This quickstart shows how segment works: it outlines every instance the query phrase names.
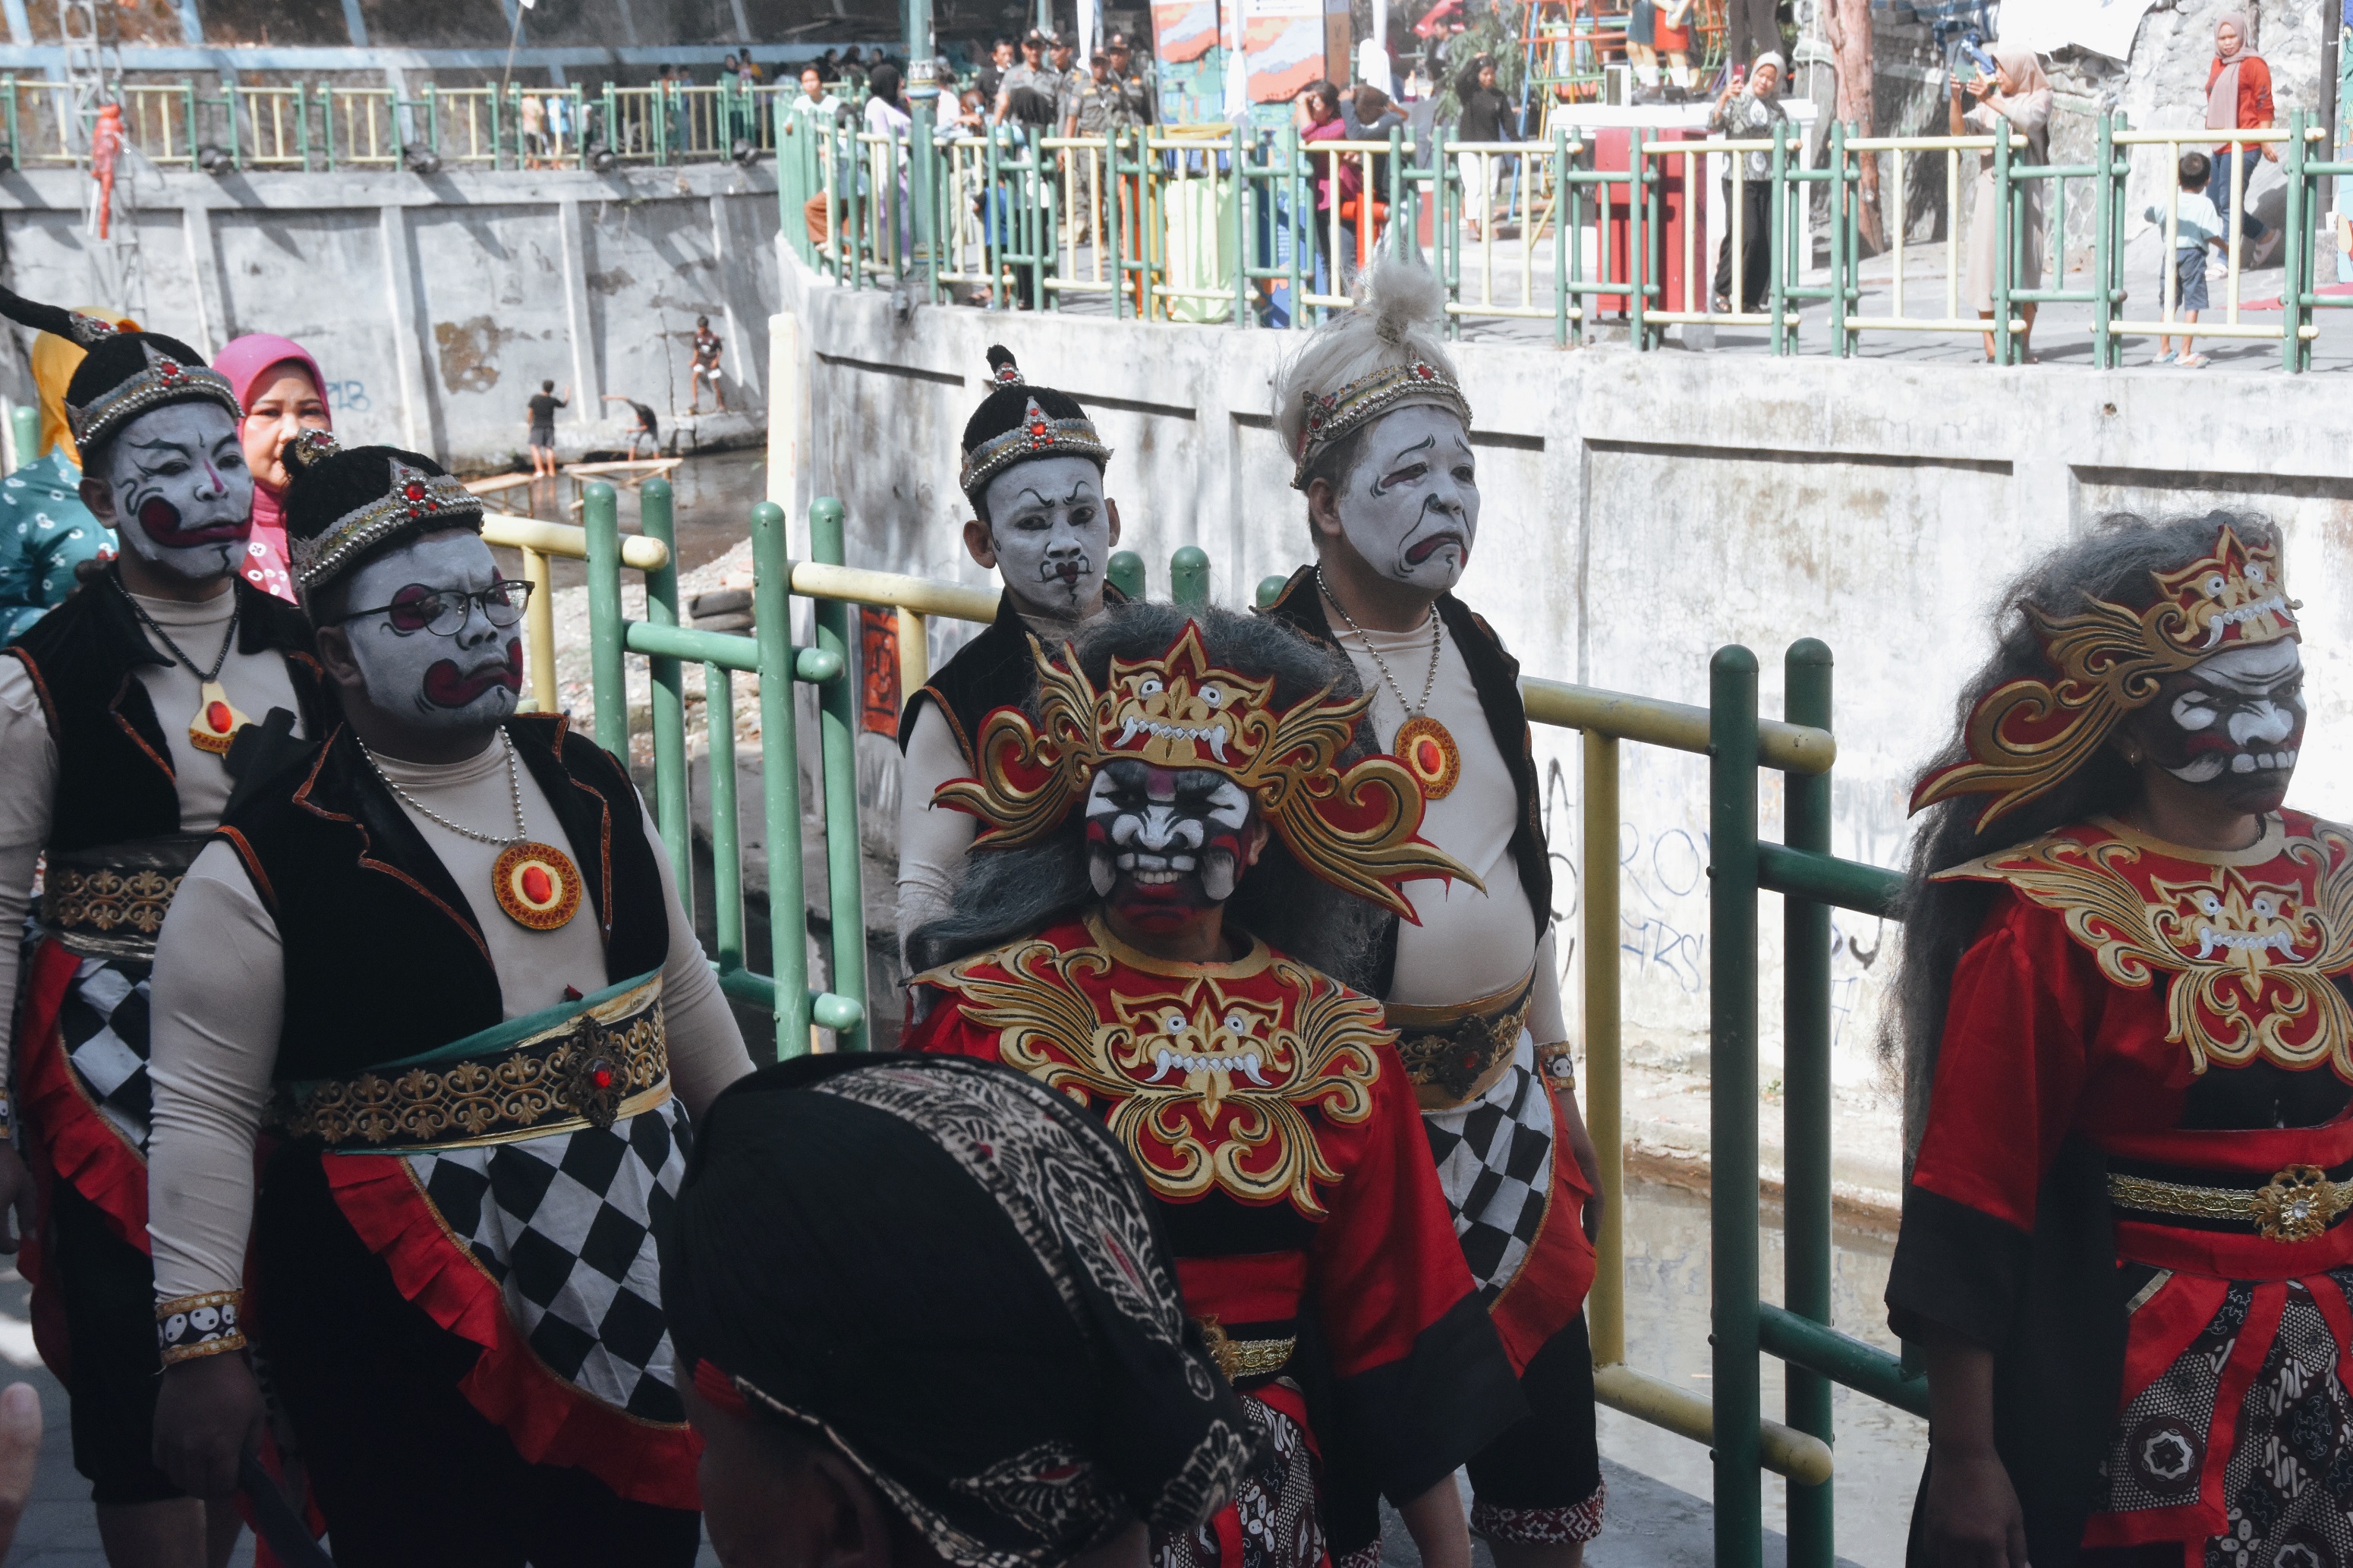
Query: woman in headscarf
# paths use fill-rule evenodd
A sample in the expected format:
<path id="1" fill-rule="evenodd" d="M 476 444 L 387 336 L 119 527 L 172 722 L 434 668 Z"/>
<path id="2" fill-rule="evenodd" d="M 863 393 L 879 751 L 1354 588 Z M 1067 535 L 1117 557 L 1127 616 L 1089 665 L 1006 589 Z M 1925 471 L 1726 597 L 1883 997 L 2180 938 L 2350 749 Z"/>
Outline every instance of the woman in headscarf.
<path id="1" fill-rule="evenodd" d="M 251 531 L 241 575 L 259 588 L 291 602 L 295 597 L 288 561 L 281 498 L 291 479 L 281 458 L 286 444 L 306 428 L 332 429 L 332 415 L 323 392 L 325 381 L 311 353 L 291 340 L 265 332 L 238 336 L 222 349 L 214 366 L 230 381 L 246 413 L 239 429 L 243 451 L 255 482 Z"/>
<path id="2" fill-rule="evenodd" d="M 0 484 L 0 647 L 7 646 L 74 589 L 79 565 L 113 550 L 113 534 L 92 515 L 79 495 L 82 475 L 79 455 L 63 411 L 64 392 L 88 351 L 62 335 L 38 333 L 29 356 L 39 402 L 40 433 L 36 450 L 20 455 L 19 467 Z M 137 331 L 132 319 L 91 306 L 79 312 Z"/>
<path id="3" fill-rule="evenodd" d="M 1240 1404 L 1181 1307 L 1168 1242 L 1134 1167 L 1098 1122 L 1060 1092 L 1001 1067 L 957 1058 L 867 1055 L 802 1058 L 743 1078 L 716 1099 L 701 1125 L 664 1252 L 663 1284 L 690 1417 L 705 1443 L 699 1477 L 710 1540 L 725 1568 L 902 1568 L 942 1560 L 959 1568 L 1094 1568 L 1143 1561 L 1147 1526 L 1186 1532 L 1208 1520 L 1229 1497 L 1254 1447 Z"/>
<path id="4" fill-rule="evenodd" d="M 2262 130 L 2273 127 L 2275 118 L 2272 77 L 2267 61 L 2254 51 L 2251 15 L 2244 11 L 2231 11 L 2217 19 L 2215 53 L 2208 80 L 2205 126 L 2218 130 Z M 2257 166 L 2263 160 L 2278 161 L 2280 143 L 2267 142 L 2257 145 L 2219 145 L 2214 152 L 2211 195 L 2253 247 L 2242 261 L 2247 267 L 2260 267 L 2273 256 L 2280 237 L 2253 215 L 2244 198 L 2251 192 Z"/>
<path id="5" fill-rule="evenodd" d="M 2049 123 L 2053 103 L 2052 87 L 2032 50 L 1997 43 L 1990 47 L 1997 69 L 1991 78 L 1981 76 L 1967 89 L 1978 99 L 1975 108 L 1962 109 L 1963 84 L 1957 76 L 1950 83 L 1949 121 L 1952 136 L 2019 132 L 2027 145 L 2011 149 L 2011 163 L 2046 164 L 2049 161 Z M 1995 153 L 1990 147 L 1981 153 L 1968 237 L 1969 261 L 1965 292 L 1981 319 L 1993 319 L 1999 191 L 1995 181 Z M 2015 262 L 2010 279 L 2013 289 L 2033 289 L 2042 287 L 2047 239 L 2044 220 L 2046 181 L 2025 181 L 2011 244 Z M 2019 344 L 2024 363 L 2034 363 L 2029 345 L 2038 305 L 2027 300 L 2013 307 L 2026 325 Z M 1988 361 L 1997 358 L 1995 335 L 1990 330 L 1983 338 Z"/>

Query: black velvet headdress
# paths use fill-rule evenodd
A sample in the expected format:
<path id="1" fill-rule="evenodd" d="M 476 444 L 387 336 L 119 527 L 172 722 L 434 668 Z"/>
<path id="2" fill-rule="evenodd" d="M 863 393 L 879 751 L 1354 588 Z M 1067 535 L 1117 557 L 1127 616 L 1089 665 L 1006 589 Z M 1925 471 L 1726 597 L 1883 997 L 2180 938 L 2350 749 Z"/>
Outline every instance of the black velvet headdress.
<path id="1" fill-rule="evenodd" d="M 311 429 L 286 444 L 283 459 L 293 477 L 285 498 L 285 526 L 293 573 L 305 591 L 313 590 L 391 545 L 431 531 L 453 527 L 480 528 L 484 512 L 480 501 L 429 457 L 381 445 L 343 450 L 327 431 Z"/>
<path id="2" fill-rule="evenodd" d="M 226 409 L 235 420 L 244 414 L 234 388 L 189 345 L 160 333 L 122 331 L 106 321 L 57 307 L 38 304 L 0 287 L 0 314 L 21 324 L 67 339 L 89 350 L 70 379 L 63 398 L 64 413 L 85 463 L 126 425 L 147 412 L 174 403 L 211 402 Z"/>
<path id="3" fill-rule="evenodd" d="M 963 436 L 964 462 L 959 485 L 976 508 L 990 479 L 1022 461 L 1058 456 L 1081 456 L 1106 465 L 1113 450 L 1104 445 L 1084 408 L 1066 393 L 1026 384 L 1009 350 L 993 344 L 987 351 L 994 387 L 969 419 Z"/>

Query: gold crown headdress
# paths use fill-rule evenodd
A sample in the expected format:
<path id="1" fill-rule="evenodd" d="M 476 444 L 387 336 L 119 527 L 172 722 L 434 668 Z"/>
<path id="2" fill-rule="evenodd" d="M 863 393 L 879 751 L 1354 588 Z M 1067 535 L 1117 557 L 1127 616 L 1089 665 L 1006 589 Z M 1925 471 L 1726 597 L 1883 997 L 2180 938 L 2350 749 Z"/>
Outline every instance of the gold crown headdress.
<path id="1" fill-rule="evenodd" d="M 2211 554 L 2176 571 L 2151 573 L 2158 596 L 2145 612 L 2094 598 L 2078 613 L 2059 617 L 2028 606 L 2049 662 L 2061 673 L 2056 682 L 2032 678 L 2006 682 L 1979 700 L 1964 731 L 1971 760 L 1941 770 L 1923 781 L 1911 801 L 1912 813 L 1959 794 L 1992 795 L 1977 827 L 2048 792 L 2088 761 L 2126 716 L 2153 702 L 2164 679 L 2222 652 L 2300 637 L 2276 545 L 2248 546 L 2225 524 Z"/>
<path id="2" fill-rule="evenodd" d="M 1137 661 L 1111 660 L 1106 690 L 1096 691 L 1067 643 L 1057 658 L 1030 638 L 1039 682 L 1040 722 L 1014 708 L 997 709 L 983 721 L 976 751 L 977 776 L 944 784 L 933 798 L 981 818 L 978 847 L 1009 848 L 1035 842 L 1055 830 L 1085 797 L 1097 769 L 1125 757 L 1166 768 L 1214 770 L 1253 795 L 1277 835 L 1302 864 L 1330 883 L 1411 921 L 1417 917 L 1395 885 L 1418 879 L 1459 879 L 1484 889 L 1474 873 L 1418 836 L 1426 801 L 1406 765 L 1388 754 L 1364 757 L 1341 773 L 1334 765 L 1369 706 L 1369 695 L 1337 700 L 1328 685 L 1285 709 L 1274 707 L 1272 679 L 1254 679 L 1210 664 L 1198 623 L 1189 623 L 1160 656 Z"/>
<path id="3" fill-rule="evenodd" d="M 1311 463 L 1327 448 L 1356 428 L 1391 409 L 1415 404 L 1435 405 L 1452 410 L 1469 426 L 1472 414 L 1458 383 L 1444 371 L 1418 358 L 1403 364 L 1386 366 L 1353 380 L 1327 395 L 1308 395 L 1296 452 L 1293 489 L 1305 490 Z"/>

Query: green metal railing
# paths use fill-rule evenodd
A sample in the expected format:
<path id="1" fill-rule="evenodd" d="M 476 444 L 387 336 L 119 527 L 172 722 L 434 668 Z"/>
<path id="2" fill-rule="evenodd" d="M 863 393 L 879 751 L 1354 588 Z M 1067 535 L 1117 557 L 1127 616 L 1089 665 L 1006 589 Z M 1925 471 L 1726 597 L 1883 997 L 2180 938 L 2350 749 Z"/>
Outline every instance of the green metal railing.
<path id="1" fill-rule="evenodd" d="M 2316 157 L 2316 122 L 2302 110 L 2271 131 L 2133 130 L 2122 115 L 2097 116 L 2088 163 L 2031 163 L 2022 134 L 1873 138 L 1833 124 L 1817 165 L 1788 122 L 1758 140 L 1672 141 L 1647 132 L 1577 134 L 1557 123 L 1546 138 L 1513 144 L 1430 139 L 1303 143 L 1296 132 L 1161 127 L 1074 139 L 1008 132 L 914 144 L 784 114 L 776 129 L 784 231 L 805 262 L 849 287 L 905 290 L 939 303 L 961 284 L 993 305 L 1059 310 L 1106 296 L 1119 318 L 1302 328 L 1352 302 L 1345 284 L 1360 262 L 1384 249 L 1429 257 L 1445 286 L 1451 332 L 1472 320 L 1547 320 L 1564 346 L 1613 317 L 1637 349 L 1658 348 L 1672 325 L 1765 326 L 1776 354 L 1822 352 L 1847 358 L 1894 334 L 1986 335 L 2002 364 L 2025 358 L 2031 312 L 2052 305 L 2087 306 L 2094 365 L 2116 367 L 2131 338 L 2180 333 L 2280 342 L 2283 369 L 2311 368 L 2316 311 L 2353 301 L 2316 292 L 2324 191 L 2348 165 Z M 2174 160 L 2217 141 L 2277 148 L 2287 191 L 2281 299 L 2242 301 L 2237 238 L 2221 310 L 2188 329 L 2164 289 L 2134 291 L 2125 266 L 2143 197 L 2170 210 Z M 1745 226 L 1742 186 L 1767 183 L 1767 295 L 1757 309 L 1711 299 L 1714 248 L 1688 216 L 1730 193 L 1729 229 Z M 1895 223 L 1889 261 L 1865 257 L 1865 160 L 1892 167 L 1894 211 L 1906 211 L 1917 168 L 1940 163 L 1947 192 L 1942 238 L 1919 242 Z M 1997 189 L 1990 320 L 1963 299 L 1965 201 L 1984 160 Z M 1335 163 L 1354 168 L 1362 188 L 1353 223 L 1316 195 Z M 1813 265 L 1817 204 L 1826 216 L 1826 264 Z M 1911 278 L 1914 263 L 1942 259 L 1942 277 Z M 2242 171 L 2217 161 L 2217 197 Z M 2127 315 L 2133 297 L 2158 300 L 2159 310 Z M 1942 303 L 1924 315 L 1915 307 L 1924 287 Z M 1746 174 L 1746 154 L 1767 159 L 1765 174 Z"/>
<path id="2" fill-rule="evenodd" d="M 1894 919 L 1902 881 L 1894 872 L 1831 856 L 1832 663 L 1825 645 L 1805 638 L 1787 650 L 1785 717 L 1759 717 L 1757 659 L 1744 647 L 1718 651 L 1706 709 L 1528 677 L 1521 688 L 1531 722 L 1581 731 L 1580 843 L 1587 1110 L 1608 1204 L 1588 1313 L 1600 1401 L 1708 1446 L 1714 1452 L 1716 1560 L 1725 1568 L 1756 1568 L 1762 1557 L 1762 1471 L 1788 1478 L 1789 1562 L 1798 1568 L 1834 1568 L 1833 1384 L 1925 1417 L 1927 1386 L 1901 1359 L 1832 1326 L 1831 909 Z M 782 510 L 765 504 L 752 510 L 755 628 L 748 637 L 680 626 L 670 486 L 655 479 L 642 488 L 643 546 L 619 536 L 611 486 L 591 484 L 584 502 L 596 739 L 617 755 L 630 754 L 625 660 L 647 660 L 654 818 L 691 900 L 693 822 L 687 797 L 687 663 L 702 668 L 718 975 L 726 992 L 774 1015 L 778 1057 L 812 1049 L 812 1024 L 845 1050 L 869 1045 L 856 773 L 853 604 L 897 611 L 902 692 L 927 679 L 928 618 L 993 619 L 995 594 L 844 565 L 844 509 L 829 499 L 809 508 L 810 561 L 787 558 Z M 1630 741 L 1710 758 L 1712 1398 L 1626 1365 L 1621 975 L 1620 952 L 1620 747 Z M 1759 896 L 1769 890 L 1783 900 L 1784 1305 L 1762 1301 L 1759 1274 Z M 769 974 L 754 973 L 745 948 L 734 739 L 737 673 L 756 678 L 768 874 Z M 817 688 L 830 988 L 810 989 L 795 682 Z M 1175 603 L 1208 604 L 1214 584 L 1208 555 L 1188 545 L 1171 555 L 1168 585 Z M 1782 840 L 1759 837 L 1761 769 L 1782 773 Z M 1782 1420 L 1761 1410 L 1761 1355 L 1788 1364 Z M 647 613 L 624 616 L 620 571 L 630 558 L 645 563 Z M 1139 599 L 1149 588 L 1142 558 L 1118 552 L 1106 576 Z M 811 600 L 815 645 L 795 648 L 787 637 L 794 597 Z M 1254 588 L 1263 605 L 1285 581 L 1271 576 Z"/>
<path id="3" fill-rule="evenodd" d="M 121 89 L 124 140 L 161 166 L 206 171 L 208 160 L 234 169 L 326 172 L 400 166 L 416 153 L 428 152 L 450 166 L 498 170 L 598 167 L 605 163 L 672 164 L 728 160 L 746 142 L 755 154 L 776 152 L 774 107 L 797 93 L 797 87 L 742 85 L 727 78 L 713 85 L 605 86 L 601 89 L 423 84 L 409 97 L 387 88 L 315 84 L 232 84 L 217 94 L 201 92 L 193 80 L 126 83 Z M 86 165 L 96 105 L 78 110 L 70 83 L 0 75 L 0 150 L 19 167 L 77 167 Z"/>

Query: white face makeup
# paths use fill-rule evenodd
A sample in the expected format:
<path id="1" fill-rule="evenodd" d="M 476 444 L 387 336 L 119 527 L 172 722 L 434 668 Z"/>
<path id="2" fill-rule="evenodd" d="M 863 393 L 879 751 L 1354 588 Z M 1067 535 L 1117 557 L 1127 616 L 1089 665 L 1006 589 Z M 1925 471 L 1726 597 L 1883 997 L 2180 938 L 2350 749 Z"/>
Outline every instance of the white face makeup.
<path id="1" fill-rule="evenodd" d="M 1451 410 L 1419 404 L 1385 415 L 1367 428 L 1360 458 L 1335 501 L 1346 540 L 1378 575 L 1433 595 L 1452 589 L 1465 571 L 1475 537 L 1479 509 L 1474 459 L 1463 421 Z"/>
<path id="2" fill-rule="evenodd" d="M 440 730 L 489 729 L 514 712 L 523 678 L 521 626 L 494 626 L 479 603 L 468 605 L 463 626 L 447 637 L 424 625 L 437 598 L 480 593 L 501 577 L 488 546 L 476 535 L 450 532 L 427 537 L 361 565 L 347 582 L 345 603 L 356 614 L 342 624 L 372 703 L 412 724 Z"/>
<path id="3" fill-rule="evenodd" d="M 254 483 L 242 452 L 237 424 L 225 408 L 210 402 L 170 404 L 133 419 L 102 449 L 102 474 L 112 499 L 111 522 L 123 550 L 176 575 L 198 582 L 225 575 L 242 559 L 250 525 Z"/>
<path id="4" fill-rule="evenodd" d="M 1082 617 L 1098 607 L 1112 541 L 1109 510 L 1104 500 L 1102 470 L 1093 460 L 1073 455 L 1022 461 L 993 479 L 983 492 L 997 564 L 1007 589 L 1023 612 L 1067 619 Z"/>

